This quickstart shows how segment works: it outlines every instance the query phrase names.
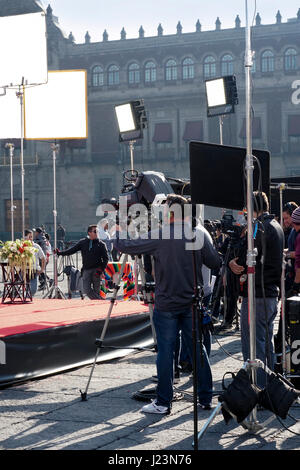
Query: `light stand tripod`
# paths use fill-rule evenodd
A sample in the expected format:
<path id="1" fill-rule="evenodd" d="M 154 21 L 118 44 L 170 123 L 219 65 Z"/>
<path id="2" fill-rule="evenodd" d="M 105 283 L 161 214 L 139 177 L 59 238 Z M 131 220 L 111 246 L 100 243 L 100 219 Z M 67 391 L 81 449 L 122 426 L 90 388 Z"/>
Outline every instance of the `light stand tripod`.
<path id="1" fill-rule="evenodd" d="M 11 143 L 7 143 L 5 147 L 9 148 L 10 160 L 10 199 L 11 204 L 10 208 L 11 218 L 11 240 L 14 241 L 14 212 L 15 208 L 14 203 L 13 182 L 13 165 L 14 145 Z"/>
<path id="2" fill-rule="evenodd" d="M 281 362 L 282 370 L 282 374 L 284 377 L 288 377 L 288 370 L 286 348 L 286 309 L 285 298 L 286 294 L 285 289 L 286 262 L 286 254 L 284 250 L 283 255 L 282 269 L 281 282 L 281 325 L 282 357 L 282 364 Z M 280 183 L 274 188 L 279 190 L 280 217 L 280 222 L 282 229 L 284 229 L 283 218 L 283 190 L 290 189 L 286 183 Z M 298 188 L 292 188 L 295 189 L 300 189 Z"/>
<path id="3" fill-rule="evenodd" d="M 134 146 L 135 140 L 130 140 L 132 141 L 129 141 L 130 158 L 131 164 L 131 172 L 135 171 L 134 170 Z"/>
<path id="4" fill-rule="evenodd" d="M 19 92 L 15 93 L 20 100 L 20 105 L 21 127 L 20 154 L 21 176 L 21 194 L 22 226 L 22 235 L 24 239 L 25 233 L 25 200 L 24 187 L 25 185 L 24 180 L 25 176 L 24 163 L 24 87 L 23 83 L 19 88 Z M 24 77 L 21 81 L 24 82 Z"/>
<path id="5" fill-rule="evenodd" d="M 87 401 L 87 394 L 91 379 L 102 347 L 104 347 L 103 344 L 110 319 L 113 307 L 115 303 L 120 285 L 123 273 L 129 256 L 125 253 L 122 263 L 120 271 L 119 271 L 117 283 L 114 286 L 113 294 L 111 299 L 109 308 L 104 324 L 101 334 L 100 338 L 95 341 L 97 349 L 93 364 L 87 384 L 84 393 L 80 389 L 81 397 L 82 401 Z M 152 349 L 141 347 L 136 347 L 130 346 L 126 348 L 123 347 L 105 346 L 105 348 L 116 349 L 125 349 L 143 351 L 150 351 L 155 352 L 156 349 Z M 152 314 L 150 314 L 150 319 L 152 331 L 154 331 L 152 324 Z"/>
<path id="6" fill-rule="evenodd" d="M 154 342 L 154 347 L 156 348 L 157 343 L 156 338 L 156 334 L 153 321 L 153 306 L 154 302 L 152 297 L 151 290 L 147 284 L 145 276 L 144 268 L 143 267 L 141 255 L 140 255 L 138 256 L 137 257 L 137 263 L 139 267 L 139 271 L 141 275 L 142 285 L 143 296 L 144 302 L 145 304 L 149 305 L 149 310 L 150 320 Z M 136 277 L 136 284 L 138 283 L 138 279 Z"/>
<path id="7" fill-rule="evenodd" d="M 54 248 L 53 261 L 54 277 L 54 281 L 49 293 L 47 293 L 45 297 L 51 298 L 55 298 L 66 299 L 63 293 L 58 285 L 57 264 L 57 252 L 56 254 L 57 246 L 57 216 L 56 193 L 56 156 L 59 146 L 60 145 L 52 144 L 51 146 L 52 150 L 53 164 L 53 205 L 54 227 Z"/>
<path id="8" fill-rule="evenodd" d="M 247 269 L 248 291 L 248 308 L 249 330 L 250 356 L 246 363 L 245 367 L 251 376 L 252 382 L 255 386 L 256 382 L 257 368 L 261 366 L 261 361 L 256 360 L 256 320 L 255 297 L 255 260 L 256 252 L 254 247 L 253 228 L 253 177 L 254 167 L 252 151 L 252 136 L 251 113 L 251 69 L 253 62 L 251 47 L 251 38 L 250 27 L 248 19 L 248 7 L 247 0 L 245 0 L 246 20 L 246 47 L 245 58 L 246 80 L 245 88 L 246 90 L 246 137 L 247 141 L 246 158 L 247 192 Z M 255 406 L 251 412 L 245 425 L 249 431 L 256 432 L 263 428 L 257 421 L 257 407 Z M 202 437 L 207 428 L 222 407 L 221 401 L 213 412 L 209 419 L 202 429 L 198 437 Z"/>
<path id="9" fill-rule="evenodd" d="M 200 354 L 200 367 L 204 366 L 203 365 L 203 335 L 202 331 L 203 319 L 203 309 L 201 303 L 200 287 L 198 284 L 197 267 L 195 250 L 192 249 L 193 264 L 194 284 L 194 291 L 192 311 L 192 324 L 193 346 L 193 402 L 194 424 L 194 440 L 193 445 L 195 450 L 198 450 L 198 396 L 197 389 L 198 391 L 197 380 L 197 342 L 199 342 Z M 197 329 L 199 337 L 197 341 Z"/>

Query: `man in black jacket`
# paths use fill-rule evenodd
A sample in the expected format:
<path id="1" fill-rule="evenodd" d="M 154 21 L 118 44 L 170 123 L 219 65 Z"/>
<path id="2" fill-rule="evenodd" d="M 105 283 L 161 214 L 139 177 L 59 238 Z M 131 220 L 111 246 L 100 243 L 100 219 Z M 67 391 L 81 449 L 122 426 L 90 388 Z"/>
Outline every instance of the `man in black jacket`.
<path id="1" fill-rule="evenodd" d="M 106 245 L 98 237 L 97 225 L 90 225 L 88 228 L 88 236 L 82 239 L 76 244 L 72 248 L 62 251 L 57 250 L 57 256 L 66 256 L 71 255 L 81 250 L 82 260 L 82 267 L 83 289 L 84 293 L 91 299 L 101 299 L 100 292 L 101 276 L 107 265 L 108 261 L 108 255 Z"/>
<path id="2" fill-rule="evenodd" d="M 273 369 L 274 365 L 273 331 L 275 318 L 277 314 L 278 304 L 278 299 L 281 281 L 282 263 L 284 244 L 284 233 L 279 223 L 275 220 L 274 216 L 269 214 L 269 206 L 268 199 L 265 193 L 254 192 L 254 228 L 253 232 L 254 240 L 254 245 L 257 250 L 255 273 L 255 290 L 256 334 L 256 358 L 267 364 L 270 369 Z M 250 347 L 248 309 L 248 296 L 247 279 L 243 285 L 243 300 L 240 313 L 242 350 L 244 361 L 250 360 Z M 235 274 L 240 275 L 244 274 L 246 266 L 247 247 L 245 245 L 239 257 L 232 259 L 229 263 L 230 268 Z M 265 384 L 265 376 L 260 368 L 257 375 L 257 384 L 263 387 Z"/>

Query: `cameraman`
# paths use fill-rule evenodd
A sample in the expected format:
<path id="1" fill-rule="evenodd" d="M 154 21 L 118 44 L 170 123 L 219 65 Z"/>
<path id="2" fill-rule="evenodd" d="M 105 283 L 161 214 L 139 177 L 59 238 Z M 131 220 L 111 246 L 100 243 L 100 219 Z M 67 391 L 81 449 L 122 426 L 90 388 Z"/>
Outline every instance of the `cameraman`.
<path id="1" fill-rule="evenodd" d="M 186 249 L 187 238 L 185 233 L 192 233 L 192 228 L 184 214 L 184 207 L 188 204 L 186 198 L 173 194 L 167 196 L 164 215 L 165 223 L 161 228 L 152 231 L 143 237 L 133 240 L 117 238 L 114 242 L 119 251 L 130 254 L 150 254 L 154 257 L 156 286 L 155 291 L 155 305 L 153 319 L 156 332 L 158 353 L 156 362 L 158 379 L 157 392 L 157 398 L 151 404 L 143 406 L 142 411 L 148 413 L 168 414 L 170 412 L 173 392 L 174 354 L 179 331 L 181 330 L 190 357 L 193 357 L 192 312 L 192 307 L 194 291 L 193 257 L 192 249 Z M 205 347 L 202 341 L 202 361 L 200 361 L 200 349 L 199 342 L 197 342 L 197 358 L 198 394 L 200 405 L 203 409 L 210 409 L 212 397 L 212 378 L 210 366 Z M 198 272 L 198 279 L 202 280 L 201 269 L 203 264 L 212 269 L 217 269 L 220 264 L 219 256 L 214 248 L 207 232 L 202 226 L 198 225 L 196 229 L 196 244 L 201 238 L 201 243 L 197 244 L 195 253 Z"/>
<path id="2" fill-rule="evenodd" d="M 255 280 L 256 342 L 256 358 L 264 362 L 272 371 L 274 368 L 274 360 L 273 335 L 274 321 L 278 310 L 278 299 L 281 282 L 282 260 L 284 244 L 284 233 L 279 223 L 275 220 L 274 216 L 269 214 L 269 206 L 268 199 L 265 193 L 256 191 L 254 194 L 254 208 L 253 215 L 256 220 L 253 231 L 254 241 L 254 245 L 257 249 Z M 240 315 L 241 315 L 241 332 L 242 350 L 244 361 L 247 361 L 250 357 L 248 310 L 248 298 L 247 279 L 244 284 L 243 293 L 243 298 Z M 234 273 L 240 275 L 245 273 L 246 265 L 247 250 L 245 246 L 241 251 L 239 258 L 236 257 L 229 262 L 229 266 Z M 260 367 L 257 372 L 257 382 L 259 386 L 264 387 L 265 383 L 265 374 Z"/>

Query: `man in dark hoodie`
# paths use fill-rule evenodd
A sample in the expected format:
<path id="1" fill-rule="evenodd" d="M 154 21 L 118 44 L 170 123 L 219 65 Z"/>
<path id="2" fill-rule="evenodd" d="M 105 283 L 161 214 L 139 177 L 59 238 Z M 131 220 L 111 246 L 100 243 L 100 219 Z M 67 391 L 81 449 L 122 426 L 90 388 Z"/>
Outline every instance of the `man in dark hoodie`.
<path id="1" fill-rule="evenodd" d="M 274 356 L 273 337 L 274 321 L 278 311 L 278 300 L 281 282 L 282 262 L 284 243 L 284 234 L 280 224 L 276 221 L 274 216 L 269 214 L 269 206 L 268 199 L 265 193 L 261 192 L 254 192 L 254 227 L 253 231 L 254 241 L 254 246 L 257 250 L 255 270 L 255 297 L 254 301 L 255 305 L 256 339 L 256 358 L 261 360 L 272 370 L 274 367 Z M 243 285 L 243 298 L 240 315 L 242 351 L 245 362 L 250 359 L 250 341 L 248 311 L 248 289 L 246 280 Z M 239 275 L 245 274 L 246 270 L 247 247 L 245 243 L 238 257 L 233 259 L 229 262 L 230 269 L 236 274 Z M 258 368 L 257 384 L 264 388 L 266 379 L 262 369 Z"/>

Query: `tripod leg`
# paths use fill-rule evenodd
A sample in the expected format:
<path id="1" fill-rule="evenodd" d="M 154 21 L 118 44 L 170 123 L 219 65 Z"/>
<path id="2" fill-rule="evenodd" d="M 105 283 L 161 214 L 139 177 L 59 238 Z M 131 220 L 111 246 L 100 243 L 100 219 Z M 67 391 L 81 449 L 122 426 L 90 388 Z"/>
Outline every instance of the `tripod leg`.
<path id="1" fill-rule="evenodd" d="M 118 280 L 117 284 L 115 285 L 113 295 L 110 304 L 109 310 L 107 314 L 105 322 L 102 330 L 100 339 L 96 339 L 97 351 L 88 381 L 84 393 L 80 390 L 82 401 L 87 401 L 87 393 L 93 373 L 95 368 L 100 351 L 103 343 L 108 326 L 111 314 L 117 295 L 122 277 L 128 257 L 127 253 L 124 257 L 122 265 L 119 273 Z"/>
<path id="2" fill-rule="evenodd" d="M 153 305 L 151 297 L 150 298 L 151 294 L 152 293 L 146 292 L 146 281 L 142 260 L 139 256 L 138 258 L 138 262 L 140 270 L 142 282 L 143 298 L 146 299 L 149 306 L 150 324 L 151 322 L 152 333 L 154 341 L 156 347 L 157 344 L 156 335 L 153 319 Z"/>
<path id="3" fill-rule="evenodd" d="M 215 418 L 221 409 L 222 405 L 222 403 L 218 403 L 218 404 L 202 428 L 198 435 L 198 439 L 200 440 L 202 438 L 209 426 Z"/>

